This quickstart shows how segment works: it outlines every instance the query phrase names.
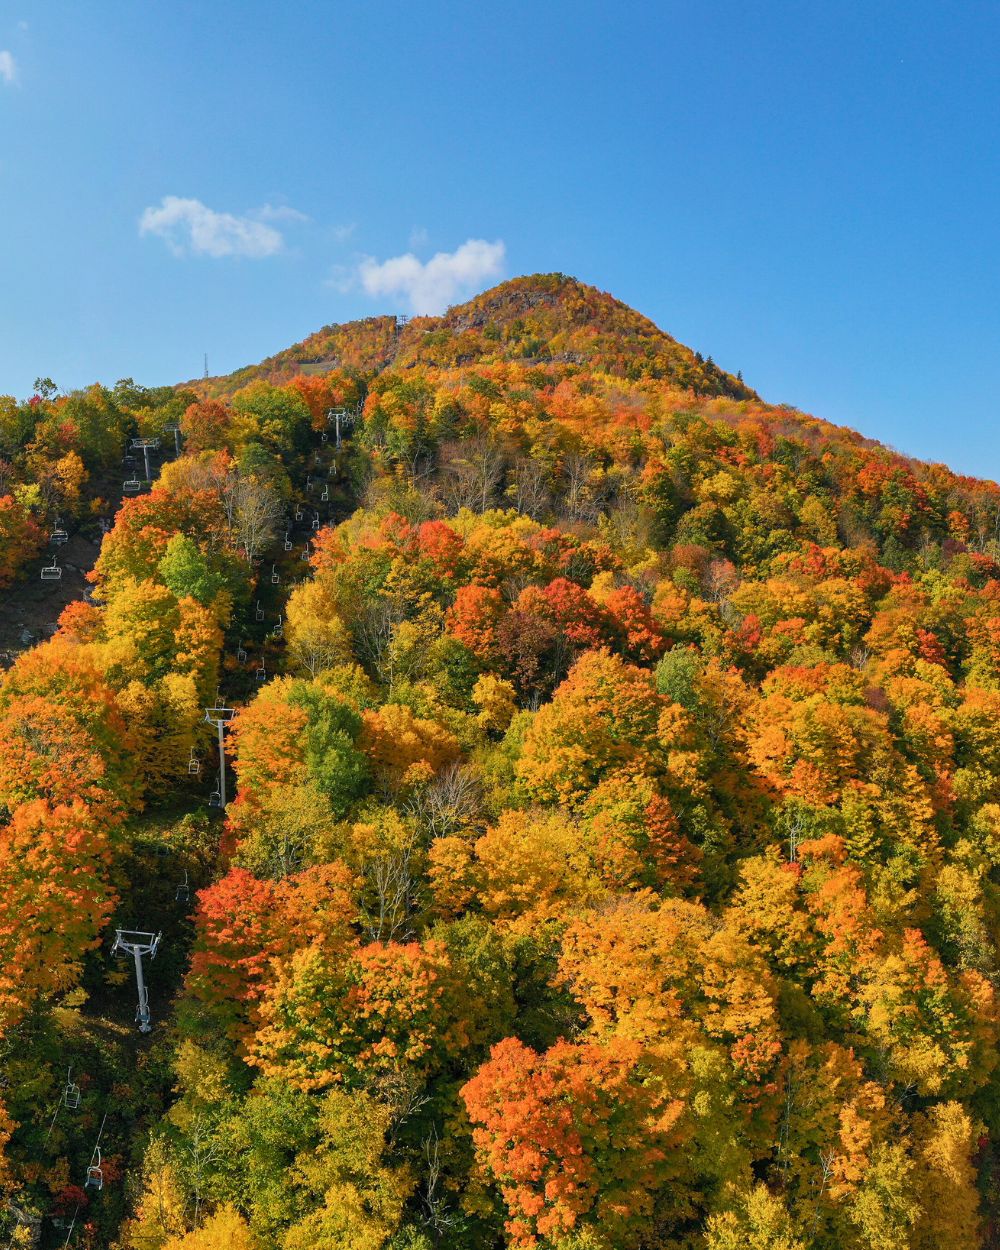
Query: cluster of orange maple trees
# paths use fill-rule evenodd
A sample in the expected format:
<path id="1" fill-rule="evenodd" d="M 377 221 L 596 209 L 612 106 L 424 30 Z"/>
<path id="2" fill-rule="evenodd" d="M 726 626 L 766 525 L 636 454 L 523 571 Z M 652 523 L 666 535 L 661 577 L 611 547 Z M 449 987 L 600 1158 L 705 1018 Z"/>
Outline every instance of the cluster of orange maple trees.
<path id="1" fill-rule="evenodd" d="M 147 495 L 123 503 L 92 575 L 95 602 L 67 608 L 54 638 L 19 658 L 0 685 L 0 1069 L 17 1052 L 16 1081 L 0 1087 L 1 1186 L 19 1203 L 66 1203 L 67 1165 L 40 1144 L 29 1108 L 59 1082 L 50 1046 L 84 985 L 100 1003 L 108 920 L 129 888 L 137 842 L 191 820 L 205 789 L 187 766 L 211 744 L 202 716 L 221 683 L 239 705 L 226 737 L 237 795 L 192 863 L 190 951 L 179 927 L 176 991 L 150 1061 L 164 1095 L 132 1140 L 128 1212 L 117 1232 L 94 1215 L 85 1237 L 126 1250 L 432 1250 L 668 1250 L 971 1250 L 991 1243 L 996 1194 L 1000 776 L 1000 488 L 916 463 L 757 397 L 704 362 L 620 314 L 587 337 L 599 300 L 548 284 L 528 307 L 517 284 L 453 322 L 413 329 L 396 366 L 365 369 L 366 343 L 391 353 L 390 326 L 361 326 L 354 365 L 184 400 L 184 449 Z M 304 500 L 329 406 L 359 406 L 351 442 L 329 462 L 351 512 L 311 536 L 306 575 L 281 582 L 284 635 L 267 643 L 271 674 L 255 685 L 237 659 L 288 516 Z M 166 397 L 128 408 L 137 429 L 173 418 Z M 43 401 L 46 423 L 84 398 Z"/>

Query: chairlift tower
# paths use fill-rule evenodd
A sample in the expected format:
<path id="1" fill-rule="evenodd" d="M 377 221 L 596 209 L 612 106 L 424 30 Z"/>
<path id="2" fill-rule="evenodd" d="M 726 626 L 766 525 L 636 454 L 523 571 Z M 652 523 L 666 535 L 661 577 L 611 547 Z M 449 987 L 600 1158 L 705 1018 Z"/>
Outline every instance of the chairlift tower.
<path id="1" fill-rule="evenodd" d="M 178 457 L 181 453 L 181 439 L 179 423 L 171 422 L 164 426 L 164 431 L 173 435 L 175 447 L 175 452 Z"/>
<path id="2" fill-rule="evenodd" d="M 217 699 L 214 706 L 205 709 L 205 720 L 216 727 L 218 735 L 220 791 L 220 807 L 224 811 L 227 803 L 226 786 L 226 774 L 224 748 L 224 733 L 226 728 L 235 714 L 235 709 L 229 708 Z"/>
<path id="3" fill-rule="evenodd" d="M 155 957 L 163 934 L 118 929 L 111 954 L 122 952 L 133 955 L 135 966 L 138 996 L 138 1009 L 136 1015 L 136 1020 L 140 1033 L 151 1033 L 150 1013 L 147 990 L 144 982 L 142 959 L 145 954 L 151 959 Z"/>
<path id="4" fill-rule="evenodd" d="M 158 449 L 160 444 L 159 438 L 137 438 L 131 440 L 131 446 L 138 450 L 142 450 L 144 458 L 146 482 L 151 482 L 151 476 L 149 456 L 150 451 Z"/>
<path id="5" fill-rule="evenodd" d="M 347 428 L 353 423 L 354 419 L 353 413 L 344 407 L 328 409 L 327 420 L 335 425 L 335 444 L 338 451 L 342 448 L 342 429 Z"/>

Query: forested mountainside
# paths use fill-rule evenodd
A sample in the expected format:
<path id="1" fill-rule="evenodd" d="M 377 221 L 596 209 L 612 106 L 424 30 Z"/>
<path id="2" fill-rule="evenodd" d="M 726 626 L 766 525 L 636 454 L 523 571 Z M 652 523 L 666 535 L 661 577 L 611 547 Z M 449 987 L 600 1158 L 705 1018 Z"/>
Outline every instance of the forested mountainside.
<path id="1" fill-rule="evenodd" d="M 0 574 L 8 606 L 58 591 L 61 536 L 102 540 L 86 596 L 63 609 L 50 639 L 11 654 L 0 691 L 0 1233 L 10 1244 L 131 1250 L 971 1250 L 998 1245 L 998 924 L 1000 903 L 1000 488 L 901 455 L 758 395 L 609 297 L 559 275 L 510 281 L 439 318 L 381 318 L 329 329 L 250 370 L 177 388 L 115 387 L 0 401 Z"/>
<path id="2" fill-rule="evenodd" d="M 402 370 L 515 361 L 536 364 L 571 363 L 633 379 L 647 377 L 669 380 L 672 384 L 702 394 L 757 398 L 749 387 L 658 329 L 652 322 L 609 295 L 558 273 L 519 278 L 502 284 L 439 317 L 373 317 L 364 321 L 327 327 L 273 357 L 228 376 L 188 384 L 206 396 L 226 395 L 256 379 L 282 384 L 300 373 L 321 373 L 340 368 L 375 371 L 390 367 Z"/>

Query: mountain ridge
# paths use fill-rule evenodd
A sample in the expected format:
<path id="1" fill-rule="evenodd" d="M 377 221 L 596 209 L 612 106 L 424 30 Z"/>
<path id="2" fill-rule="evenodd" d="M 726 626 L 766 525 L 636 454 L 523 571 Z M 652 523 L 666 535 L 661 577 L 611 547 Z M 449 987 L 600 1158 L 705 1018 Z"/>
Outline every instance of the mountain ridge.
<path id="1" fill-rule="evenodd" d="M 660 379 L 702 395 L 718 395 L 736 399 L 760 399 L 741 377 L 729 373 L 656 326 L 652 320 L 606 292 L 561 273 L 525 275 L 508 280 L 437 316 L 400 317 L 384 315 L 328 325 L 269 357 L 226 374 L 180 384 L 206 397 L 224 397 L 252 381 L 287 382 L 300 373 L 319 374 L 343 368 L 373 375 L 387 368 L 446 367 L 507 362 L 578 365 L 634 380 L 645 377 Z"/>
<path id="2" fill-rule="evenodd" d="M 714 398 L 742 405 L 741 417 L 747 415 L 746 404 L 778 431 L 786 425 L 811 441 L 833 435 L 863 448 L 879 451 L 921 472 L 944 468 L 959 484 L 993 483 L 995 479 L 962 473 L 939 461 L 925 460 L 847 425 L 821 418 L 788 403 L 768 403 L 739 376 L 723 371 L 712 359 L 679 342 L 646 316 L 605 291 L 562 273 L 524 275 L 508 279 L 439 315 L 402 316 L 383 314 L 326 326 L 261 361 L 227 373 L 175 384 L 175 391 L 193 393 L 201 399 L 229 399 L 244 387 L 259 381 L 285 386 L 297 377 L 321 377 L 338 371 L 369 380 L 390 370 L 458 370 L 512 363 L 542 368 L 593 371 L 634 381 L 648 379 L 690 394 L 700 401 Z"/>

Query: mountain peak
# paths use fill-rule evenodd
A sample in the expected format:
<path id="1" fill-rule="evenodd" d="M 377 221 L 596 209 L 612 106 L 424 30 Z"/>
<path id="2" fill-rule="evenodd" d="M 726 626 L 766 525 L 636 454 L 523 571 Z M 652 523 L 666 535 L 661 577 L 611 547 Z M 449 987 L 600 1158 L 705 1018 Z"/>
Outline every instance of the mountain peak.
<path id="1" fill-rule="evenodd" d="M 226 394 L 259 377 L 278 383 L 301 373 L 320 374 L 340 367 L 374 373 L 388 367 L 455 367 L 511 361 L 540 365 L 556 364 L 585 366 L 595 371 L 632 378 L 659 378 L 696 393 L 752 400 L 757 395 L 740 380 L 665 333 L 648 318 L 607 293 L 561 273 L 523 275 L 506 281 L 437 316 L 418 316 L 408 319 L 387 315 L 327 326 L 278 354 L 228 376 L 193 385 L 212 394 Z"/>
<path id="2" fill-rule="evenodd" d="M 542 310 L 557 313 L 560 320 L 579 325 L 605 321 L 617 317 L 623 317 L 652 335 L 659 336 L 663 334 L 650 320 L 611 295 L 568 275 L 556 272 L 525 275 L 507 280 L 461 304 L 452 307 L 438 320 L 454 327 L 473 327 L 487 324 L 492 320 L 504 321 Z"/>

